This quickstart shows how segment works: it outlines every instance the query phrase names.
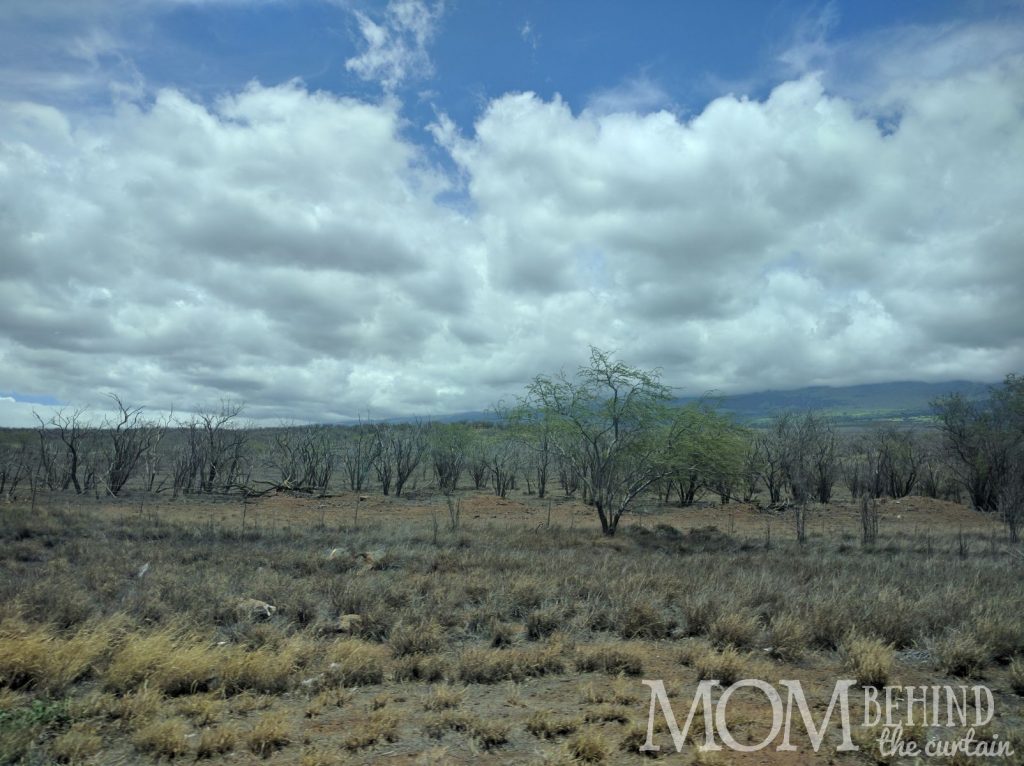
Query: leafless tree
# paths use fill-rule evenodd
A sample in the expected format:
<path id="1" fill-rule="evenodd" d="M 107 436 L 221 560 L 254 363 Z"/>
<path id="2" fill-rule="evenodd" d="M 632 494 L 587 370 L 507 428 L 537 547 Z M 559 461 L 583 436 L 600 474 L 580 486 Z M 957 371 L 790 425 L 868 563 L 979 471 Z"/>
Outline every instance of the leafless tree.
<path id="1" fill-rule="evenodd" d="M 104 424 L 106 469 L 104 479 L 107 491 L 114 496 L 120 494 L 143 457 L 158 446 L 165 433 L 165 426 L 142 418 L 143 406 L 128 406 L 117 394 L 111 393 L 107 395 L 117 407 L 113 419 Z"/>
<path id="2" fill-rule="evenodd" d="M 0 448 L 0 495 L 8 501 L 14 500 L 17 488 L 22 481 L 28 477 L 33 468 L 29 446 L 26 440 L 22 439 L 15 445 L 6 445 Z"/>
<path id="3" fill-rule="evenodd" d="M 40 462 L 46 482 L 50 489 L 67 490 L 73 483 L 76 493 L 81 494 L 83 490 L 79 477 L 79 469 L 83 454 L 83 443 L 89 429 L 83 420 L 84 408 L 71 411 L 60 409 L 45 422 L 37 413 L 33 413 L 39 424 L 38 430 L 40 441 Z M 53 427 L 64 449 L 63 458 L 59 457 L 48 442 L 47 427 Z"/>
<path id="4" fill-rule="evenodd" d="M 394 483 L 395 496 L 400 496 L 407 483 L 420 464 L 426 451 L 427 442 L 423 423 L 418 422 L 406 425 L 378 424 L 373 428 L 378 444 L 378 453 L 375 466 L 385 495 L 389 493 L 392 479 Z"/>
<path id="5" fill-rule="evenodd" d="M 430 429 L 430 445 L 431 463 L 439 490 L 447 496 L 454 492 L 467 462 L 467 452 L 468 432 L 463 425 L 449 425 L 437 424 Z"/>
<path id="6" fill-rule="evenodd" d="M 349 488 L 353 491 L 362 491 L 365 487 L 371 473 L 377 461 L 379 445 L 374 433 L 370 427 L 361 422 L 357 425 L 344 429 L 344 436 L 340 450 L 340 459 L 348 481 Z"/>
<path id="7" fill-rule="evenodd" d="M 334 456 L 328 428 L 322 426 L 285 426 L 275 430 L 271 447 L 271 461 L 279 473 L 278 488 L 292 489 L 297 491 L 326 493 L 334 468 Z"/>

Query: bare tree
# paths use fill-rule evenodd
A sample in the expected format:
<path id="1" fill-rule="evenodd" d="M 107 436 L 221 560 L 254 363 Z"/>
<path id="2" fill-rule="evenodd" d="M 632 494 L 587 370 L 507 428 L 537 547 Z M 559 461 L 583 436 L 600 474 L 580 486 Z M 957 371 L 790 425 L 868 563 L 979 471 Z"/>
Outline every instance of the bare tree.
<path id="1" fill-rule="evenodd" d="M 455 491 L 467 461 L 467 450 L 468 434 L 464 426 L 456 424 L 437 424 L 430 429 L 430 446 L 431 462 L 438 487 L 443 494 L 450 495 Z"/>
<path id="2" fill-rule="evenodd" d="M 4 497 L 8 502 L 14 499 L 17 488 L 22 481 L 28 477 L 33 468 L 30 453 L 30 449 L 27 442 L 23 437 L 16 446 L 6 445 L 0 448 L 0 496 Z"/>
<path id="3" fill-rule="evenodd" d="M 360 422 L 358 425 L 346 428 L 341 448 L 340 459 L 348 481 L 349 488 L 353 491 L 362 491 L 365 487 L 370 475 L 379 456 L 380 445 L 374 433 L 370 427 Z"/>
<path id="4" fill-rule="evenodd" d="M 158 445 L 165 433 L 165 425 L 147 421 L 142 418 L 143 406 L 128 406 L 117 394 L 111 393 L 107 395 L 115 405 L 116 411 L 112 420 L 106 423 L 104 429 L 106 440 L 105 458 L 106 467 L 104 479 L 107 490 L 111 495 L 116 496 L 122 491 L 142 458 Z"/>
<path id="5" fill-rule="evenodd" d="M 395 495 L 400 496 L 407 483 L 420 464 L 426 451 L 427 442 L 423 424 L 417 421 L 413 424 L 403 425 L 377 424 L 374 429 L 378 444 L 378 453 L 376 463 L 377 472 L 382 484 L 382 490 L 385 495 L 389 494 L 392 478 L 394 482 Z"/>
<path id="6" fill-rule="evenodd" d="M 77 495 L 83 492 L 79 476 L 79 469 L 83 454 L 83 443 L 88 429 L 82 418 L 85 408 L 71 411 L 60 409 L 44 422 L 37 413 L 33 413 L 39 423 L 40 459 L 49 488 L 66 490 L 73 484 Z M 64 458 L 60 459 L 48 445 L 46 430 L 52 426 L 64 448 Z"/>

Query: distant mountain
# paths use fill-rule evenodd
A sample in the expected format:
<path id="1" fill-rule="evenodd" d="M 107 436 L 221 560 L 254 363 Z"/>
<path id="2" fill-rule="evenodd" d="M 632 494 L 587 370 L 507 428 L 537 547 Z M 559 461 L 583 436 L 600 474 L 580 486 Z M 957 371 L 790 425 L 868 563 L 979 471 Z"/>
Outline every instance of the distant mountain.
<path id="1" fill-rule="evenodd" d="M 966 381 L 949 381 L 940 383 L 898 382 L 836 387 L 817 386 L 785 391 L 770 391 L 721 397 L 722 408 L 732 413 L 743 422 L 756 423 L 766 420 L 779 412 L 790 410 L 813 410 L 825 413 L 841 421 L 854 423 L 881 420 L 917 420 L 932 416 L 931 402 L 939 397 L 954 393 L 959 393 L 972 400 L 986 399 L 989 394 L 989 384 Z M 694 401 L 694 398 L 683 398 L 680 403 Z"/>
<path id="2" fill-rule="evenodd" d="M 720 397 L 722 409 L 733 414 L 739 421 L 755 425 L 766 421 L 779 412 L 790 410 L 801 411 L 809 409 L 827 414 L 844 423 L 862 424 L 883 420 L 920 420 L 932 417 L 931 402 L 936 398 L 957 392 L 973 400 L 986 399 L 989 394 L 989 384 L 966 381 L 947 381 L 938 383 L 910 382 L 879 383 L 837 387 L 817 386 L 790 390 L 761 392 Z M 432 417 L 433 422 L 494 422 L 497 418 L 489 411 L 472 411 Z M 698 397 L 684 397 L 675 400 L 676 405 L 696 401 Z M 406 422 L 409 418 L 395 418 L 395 422 Z"/>

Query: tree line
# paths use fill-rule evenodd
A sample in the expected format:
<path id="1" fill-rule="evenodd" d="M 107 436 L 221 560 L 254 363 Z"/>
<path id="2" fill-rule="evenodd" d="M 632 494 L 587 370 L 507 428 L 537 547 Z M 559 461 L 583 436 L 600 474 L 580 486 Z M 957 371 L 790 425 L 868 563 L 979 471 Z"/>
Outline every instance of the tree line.
<path id="1" fill-rule="evenodd" d="M 346 426 L 296 425 L 260 429 L 244 421 L 244 405 L 233 401 L 180 418 L 154 419 L 112 394 L 113 414 L 94 424 L 85 410 L 59 410 L 31 431 L 7 431 L 0 442 L 0 496 L 11 500 L 26 489 L 117 497 L 128 491 L 178 496 L 289 491 L 325 494 L 337 488 L 399 496 L 421 488 L 450 495 L 460 488 L 491 491 L 503 497 L 516 490 L 543 499 L 553 492 L 578 498 L 594 508 L 605 534 L 614 534 L 623 515 L 645 502 L 690 506 L 710 496 L 722 505 L 739 500 L 768 510 L 830 502 L 838 486 L 855 499 L 920 495 L 969 503 L 978 510 L 1002 514 L 1012 540 L 1017 542 L 1024 511 L 1024 380 L 1012 374 L 984 401 L 971 401 L 957 394 L 934 401 L 935 424 L 928 428 L 883 424 L 857 430 L 841 429 L 829 416 L 814 411 L 777 413 L 763 428 L 740 425 L 712 398 L 678 407 L 658 371 L 636 368 L 594 348 L 588 363 L 571 374 L 538 375 L 514 402 L 498 406 L 496 423 L 368 422 Z"/>

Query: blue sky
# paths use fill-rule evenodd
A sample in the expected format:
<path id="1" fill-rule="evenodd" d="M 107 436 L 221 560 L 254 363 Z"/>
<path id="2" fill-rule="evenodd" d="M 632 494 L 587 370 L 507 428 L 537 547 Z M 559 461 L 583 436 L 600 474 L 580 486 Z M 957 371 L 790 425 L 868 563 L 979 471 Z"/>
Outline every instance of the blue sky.
<path id="1" fill-rule="evenodd" d="M 0 389 L 0 423 L 29 422 L 33 405 L 101 405 L 108 390 L 158 409 L 184 409 L 225 398 L 245 399 L 255 418 L 342 419 L 361 413 L 427 414 L 477 409 L 516 393 L 533 374 L 583 361 L 589 344 L 615 349 L 629 362 L 658 368 L 685 393 L 921 379 L 995 380 L 1024 366 L 1022 189 L 1016 169 L 1024 157 L 1024 9 L 1020 2 L 469 2 L 305 0 L 8 0 L 0 9 Z"/>

